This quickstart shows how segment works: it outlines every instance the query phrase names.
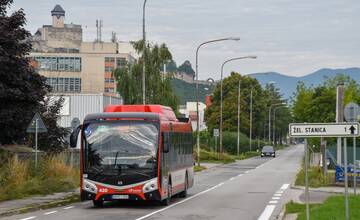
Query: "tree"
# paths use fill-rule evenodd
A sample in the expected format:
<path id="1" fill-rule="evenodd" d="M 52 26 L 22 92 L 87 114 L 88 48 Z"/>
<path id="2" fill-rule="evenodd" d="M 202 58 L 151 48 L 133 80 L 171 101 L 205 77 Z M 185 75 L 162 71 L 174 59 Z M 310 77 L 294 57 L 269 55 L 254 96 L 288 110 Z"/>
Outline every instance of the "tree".
<path id="1" fill-rule="evenodd" d="M 194 71 L 190 62 L 191 61 L 186 60 L 183 64 L 178 67 L 178 71 L 181 72 L 183 72 L 189 75 L 193 76 L 195 75 L 195 71 Z"/>
<path id="2" fill-rule="evenodd" d="M 176 113 L 177 112 L 179 103 L 178 99 L 172 89 L 170 80 L 172 77 L 170 74 L 165 77 L 160 73 L 163 68 L 163 64 L 168 60 L 172 60 L 172 56 L 169 50 L 165 44 L 158 45 L 156 43 L 154 46 L 146 45 L 146 60 L 145 58 L 146 65 L 146 103 L 160 104 L 172 107 Z M 129 104 L 142 104 L 142 66 L 144 61 L 144 57 L 142 57 L 133 64 L 129 64 L 124 68 L 114 70 L 114 75 L 118 84 L 118 91 L 124 99 L 124 103 Z M 133 42 L 134 49 L 135 48 L 139 54 L 144 52 L 144 46 L 143 41 Z"/>
<path id="3" fill-rule="evenodd" d="M 10 15 L 7 14 L 7 10 L 14 0 L 4 0 L 0 2 L 0 96 L 0 127 L 4 128 L 0 134 L 0 144 L 25 143 L 26 129 L 36 111 L 46 115 L 50 115 L 58 111 L 61 106 L 59 101 L 53 106 L 48 106 L 44 96 L 49 92 L 50 88 L 46 83 L 45 78 L 36 73 L 29 63 L 29 59 L 25 56 L 31 51 L 31 44 L 29 40 L 30 34 L 24 27 L 26 20 L 25 15 L 22 9 L 15 11 Z M 49 129 L 48 135 L 55 135 L 57 140 L 51 139 L 52 146 L 63 144 L 63 132 L 57 133 L 57 130 Z M 51 128 L 57 127 L 56 122 L 56 118 L 48 117 L 45 124 Z M 48 150 L 53 149 L 48 146 Z"/>

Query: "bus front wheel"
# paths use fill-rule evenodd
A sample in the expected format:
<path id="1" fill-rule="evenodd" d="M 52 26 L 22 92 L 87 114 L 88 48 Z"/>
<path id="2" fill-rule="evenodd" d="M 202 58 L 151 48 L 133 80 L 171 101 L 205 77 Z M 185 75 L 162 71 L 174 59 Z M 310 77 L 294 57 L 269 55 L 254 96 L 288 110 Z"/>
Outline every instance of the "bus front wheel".
<path id="1" fill-rule="evenodd" d="M 187 196 L 188 184 L 188 180 L 187 173 L 185 177 L 184 187 L 184 191 L 183 191 L 179 194 L 180 198 L 186 198 Z"/>
<path id="2" fill-rule="evenodd" d="M 171 183 L 168 184 L 168 188 L 167 192 L 168 194 L 167 198 L 161 201 L 161 204 L 165 206 L 168 206 L 170 203 L 172 195 L 172 190 Z"/>

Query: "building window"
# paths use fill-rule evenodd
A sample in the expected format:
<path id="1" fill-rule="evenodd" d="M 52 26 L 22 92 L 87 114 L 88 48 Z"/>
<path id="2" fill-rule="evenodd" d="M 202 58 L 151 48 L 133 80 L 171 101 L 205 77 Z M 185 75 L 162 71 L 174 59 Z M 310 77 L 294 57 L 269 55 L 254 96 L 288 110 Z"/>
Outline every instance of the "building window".
<path id="1" fill-rule="evenodd" d="M 105 93 L 114 93 L 114 88 L 106 88 L 104 89 Z"/>
<path id="2" fill-rule="evenodd" d="M 114 63 L 115 62 L 115 58 L 113 57 L 105 57 L 105 62 L 110 62 Z"/>
<path id="3" fill-rule="evenodd" d="M 115 67 L 109 66 L 105 66 L 105 72 L 113 72 L 114 68 Z"/>
<path id="4" fill-rule="evenodd" d="M 81 91 L 81 78 L 53 78 L 51 77 L 46 79 L 47 84 L 51 86 L 52 90 L 52 92 L 73 92 L 80 93 Z"/>
<path id="5" fill-rule="evenodd" d="M 124 68 L 126 66 L 127 62 L 125 58 L 116 58 L 116 67 L 119 68 Z"/>
<path id="6" fill-rule="evenodd" d="M 40 56 L 36 56 L 32 58 L 37 61 L 39 65 L 39 69 L 41 70 L 50 71 L 55 71 L 74 72 L 80 72 L 81 70 L 81 58 L 79 57 L 52 57 Z"/>
<path id="7" fill-rule="evenodd" d="M 114 83 L 115 82 L 114 78 L 105 78 L 105 83 Z"/>

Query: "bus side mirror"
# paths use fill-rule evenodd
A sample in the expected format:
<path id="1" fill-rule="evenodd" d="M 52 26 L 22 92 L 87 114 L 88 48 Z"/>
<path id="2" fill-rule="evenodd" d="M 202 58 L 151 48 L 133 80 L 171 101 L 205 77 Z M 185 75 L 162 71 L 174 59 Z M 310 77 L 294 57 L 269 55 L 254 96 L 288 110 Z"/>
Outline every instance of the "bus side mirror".
<path id="1" fill-rule="evenodd" d="M 164 153 L 168 153 L 169 151 L 170 141 L 170 137 L 169 133 L 164 133 L 163 140 L 163 151 Z"/>
<path id="2" fill-rule="evenodd" d="M 70 136 L 70 147 L 72 148 L 76 148 L 77 144 L 78 136 L 80 132 L 81 128 L 81 125 L 80 125 L 74 129 Z"/>

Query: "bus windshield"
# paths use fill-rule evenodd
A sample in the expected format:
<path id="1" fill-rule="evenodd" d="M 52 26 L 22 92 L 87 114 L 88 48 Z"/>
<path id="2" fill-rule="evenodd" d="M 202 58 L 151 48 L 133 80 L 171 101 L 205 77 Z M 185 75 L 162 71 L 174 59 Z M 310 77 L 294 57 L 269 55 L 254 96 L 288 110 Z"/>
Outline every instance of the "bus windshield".
<path id="1" fill-rule="evenodd" d="M 139 175 L 146 179 L 152 178 L 156 169 L 157 159 L 156 155 L 158 146 L 159 132 L 157 124 L 149 122 L 139 121 L 104 121 L 104 122 L 85 124 L 83 136 L 84 138 L 84 158 L 85 172 L 97 180 L 101 179 L 104 180 L 106 176 L 110 176 Z M 100 181 L 109 183 L 114 181 Z"/>

